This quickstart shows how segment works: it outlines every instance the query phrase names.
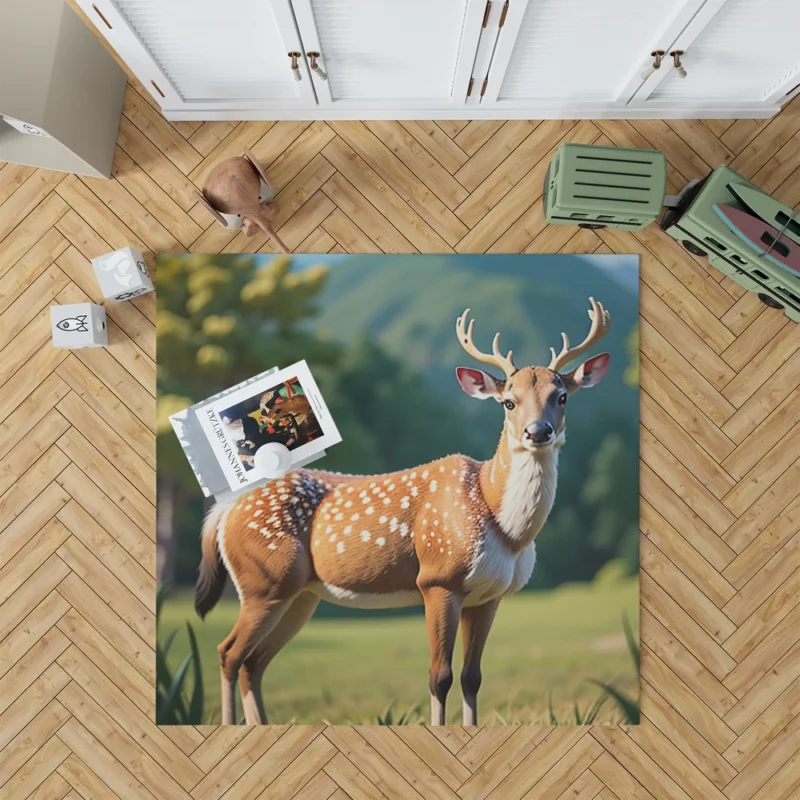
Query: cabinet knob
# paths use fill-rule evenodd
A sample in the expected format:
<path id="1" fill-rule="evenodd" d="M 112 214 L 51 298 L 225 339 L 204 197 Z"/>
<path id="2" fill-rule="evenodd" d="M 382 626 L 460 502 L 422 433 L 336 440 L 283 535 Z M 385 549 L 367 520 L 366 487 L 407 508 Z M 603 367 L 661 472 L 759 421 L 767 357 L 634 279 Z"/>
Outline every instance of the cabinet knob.
<path id="1" fill-rule="evenodd" d="M 303 55 L 300 52 L 294 51 L 287 53 L 291 60 L 291 68 L 294 80 L 298 82 L 302 80 L 302 75 L 300 71 L 298 59 Z"/>
<path id="2" fill-rule="evenodd" d="M 674 50 L 676 51 L 671 51 L 669 55 L 673 57 L 673 62 L 677 75 L 681 79 L 687 78 L 687 72 L 681 62 L 681 57 L 685 52 L 681 50 Z"/>
<path id="3" fill-rule="evenodd" d="M 654 59 L 652 64 L 640 74 L 641 79 L 645 80 L 651 76 L 654 72 L 660 68 L 665 51 L 657 50 L 651 53 L 651 57 Z"/>
<path id="4" fill-rule="evenodd" d="M 306 54 L 310 61 L 310 70 L 317 75 L 322 81 L 326 81 L 328 77 L 327 73 L 317 64 L 317 59 L 321 58 L 321 53 L 314 51 L 310 51 Z"/>

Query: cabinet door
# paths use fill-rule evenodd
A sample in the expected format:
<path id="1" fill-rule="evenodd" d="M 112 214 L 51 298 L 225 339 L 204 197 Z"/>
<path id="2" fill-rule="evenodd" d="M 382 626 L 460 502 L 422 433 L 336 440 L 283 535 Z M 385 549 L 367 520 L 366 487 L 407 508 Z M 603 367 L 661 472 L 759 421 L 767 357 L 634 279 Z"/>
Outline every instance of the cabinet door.
<path id="1" fill-rule="evenodd" d="M 709 0 L 696 20 L 683 31 L 670 46 L 670 50 L 684 50 L 681 60 L 687 75 L 682 80 L 668 62 L 636 93 L 635 102 L 659 103 L 750 102 L 781 103 L 795 91 L 800 80 L 800 43 L 797 36 L 800 25 L 800 3 L 796 0 Z"/>
<path id="2" fill-rule="evenodd" d="M 647 65 L 650 52 L 659 48 L 661 42 L 674 39 L 704 0 L 634 0 L 510 0 L 508 9 L 488 72 L 482 105 L 560 109 L 598 107 L 626 103 L 642 83 L 639 74 Z"/>
<path id="3" fill-rule="evenodd" d="M 300 41 L 293 19 L 290 0 L 102 0 L 78 0 L 79 4 L 141 81 L 165 109 L 187 111 L 193 108 L 250 111 L 262 108 L 316 107 L 316 99 L 303 58 L 299 60 L 300 81 L 292 70 L 290 52 L 300 53 Z"/>
<path id="4" fill-rule="evenodd" d="M 320 53 L 317 63 L 327 75 L 327 80 L 315 72 L 312 78 L 320 106 L 387 110 L 462 105 L 465 99 L 487 4 L 486 0 L 291 0 L 305 55 Z"/>

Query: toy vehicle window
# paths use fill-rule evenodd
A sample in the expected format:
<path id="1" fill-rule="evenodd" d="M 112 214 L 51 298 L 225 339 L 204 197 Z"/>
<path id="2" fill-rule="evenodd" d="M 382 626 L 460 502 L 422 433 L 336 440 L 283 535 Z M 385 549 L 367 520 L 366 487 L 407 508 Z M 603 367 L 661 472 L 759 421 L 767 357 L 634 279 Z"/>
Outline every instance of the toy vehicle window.
<path id="1" fill-rule="evenodd" d="M 788 290 L 782 287 L 778 287 L 777 291 L 795 303 L 800 305 L 800 298 Z"/>
<path id="2" fill-rule="evenodd" d="M 761 237 L 761 242 L 768 245 L 769 247 L 779 255 L 783 257 L 788 257 L 790 251 L 788 246 L 782 241 L 777 240 L 776 238 L 767 232 L 764 232 Z"/>
<path id="3" fill-rule="evenodd" d="M 797 235 L 800 235 L 800 222 L 796 219 L 791 219 L 783 212 L 779 212 L 776 216 L 776 221 L 781 228 L 785 226 L 787 230 Z"/>

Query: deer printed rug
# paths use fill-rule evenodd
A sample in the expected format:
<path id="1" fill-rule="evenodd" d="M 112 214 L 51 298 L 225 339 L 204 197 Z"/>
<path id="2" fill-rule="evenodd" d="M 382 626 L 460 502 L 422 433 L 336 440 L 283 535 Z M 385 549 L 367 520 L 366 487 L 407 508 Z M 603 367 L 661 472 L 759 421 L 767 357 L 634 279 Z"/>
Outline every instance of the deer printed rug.
<path id="1" fill-rule="evenodd" d="M 638 723 L 639 494 L 638 257 L 614 255 L 170 255 L 158 257 L 158 575 L 157 713 L 160 724 L 549 724 Z M 305 360 L 342 438 L 323 458 L 274 480 L 235 492 L 205 496 L 170 424 L 171 415 L 274 367 Z M 277 441 L 291 448 L 322 435 L 301 380 L 294 377 L 233 405 L 220 421 L 232 442 L 229 459 L 244 470 L 252 466 L 259 448 Z"/>

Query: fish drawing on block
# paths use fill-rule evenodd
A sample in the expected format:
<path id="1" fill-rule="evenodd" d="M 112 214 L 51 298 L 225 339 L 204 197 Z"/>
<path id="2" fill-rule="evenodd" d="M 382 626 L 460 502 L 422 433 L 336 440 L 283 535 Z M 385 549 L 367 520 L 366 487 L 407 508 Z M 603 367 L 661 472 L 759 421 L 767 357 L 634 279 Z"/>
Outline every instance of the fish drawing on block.
<path id="1" fill-rule="evenodd" d="M 62 320 L 57 323 L 56 327 L 65 332 L 86 332 L 89 330 L 87 322 L 87 314 L 74 317 L 68 318 Z"/>
<path id="2" fill-rule="evenodd" d="M 133 280 L 133 276 L 131 259 L 123 252 L 114 252 L 102 265 L 103 271 L 112 271 L 115 279 L 124 286 L 130 286 Z M 137 265 L 142 274 L 146 274 L 146 268 L 142 271 L 142 265 Z"/>

